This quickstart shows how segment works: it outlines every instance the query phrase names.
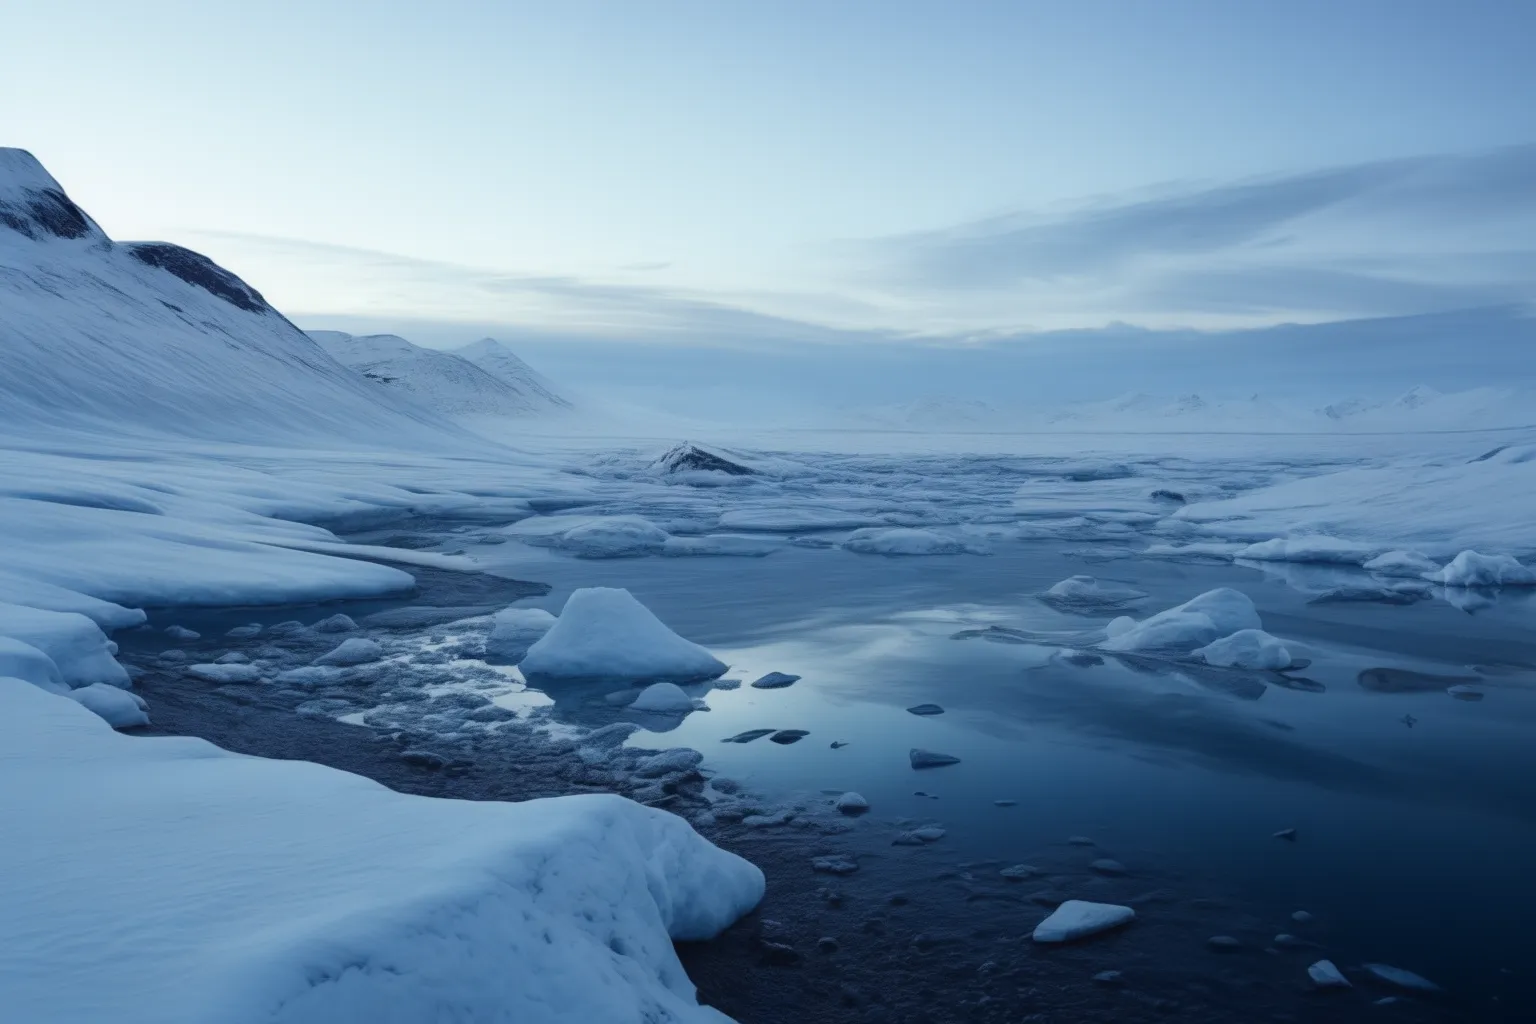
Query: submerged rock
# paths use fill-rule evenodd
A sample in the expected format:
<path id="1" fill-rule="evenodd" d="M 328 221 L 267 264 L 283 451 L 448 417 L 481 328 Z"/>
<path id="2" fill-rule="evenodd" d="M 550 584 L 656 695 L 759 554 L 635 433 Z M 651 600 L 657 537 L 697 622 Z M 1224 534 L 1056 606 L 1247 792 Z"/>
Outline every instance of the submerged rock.
<path id="1" fill-rule="evenodd" d="M 723 740 L 720 742 L 737 743 L 744 744 L 766 736 L 772 735 L 775 731 L 774 729 L 755 729 L 745 731 Z"/>
<path id="2" fill-rule="evenodd" d="M 1109 858 L 1101 858 L 1092 862 L 1090 866 L 1093 870 L 1101 874 L 1115 876 L 1127 874 L 1127 868 L 1119 861 Z"/>
<path id="3" fill-rule="evenodd" d="M 201 634 L 195 631 L 180 625 L 170 625 L 164 630 L 165 634 L 173 640 L 181 642 L 196 640 L 200 638 Z"/>
<path id="4" fill-rule="evenodd" d="M 940 705 L 929 703 L 925 703 L 905 709 L 911 714 L 924 717 L 936 716 L 944 713 L 944 709 Z"/>
<path id="5" fill-rule="evenodd" d="M 795 743 L 802 739 L 809 734 L 807 730 L 791 729 L 787 730 L 780 730 L 769 737 L 770 741 L 782 745 L 787 745 Z"/>
<path id="6" fill-rule="evenodd" d="M 870 805 L 866 798 L 855 792 L 848 792 L 841 795 L 835 802 L 836 809 L 845 814 L 854 815 L 865 813 L 870 809 Z"/>
<path id="7" fill-rule="evenodd" d="M 961 759 L 951 755 L 930 751 L 919 748 L 914 748 L 909 751 L 910 764 L 913 769 L 923 769 L 951 765 L 960 763 Z"/>
<path id="8" fill-rule="evenodd" d="M 1135 911 L 1130 907 L 1076 900 L 1069 900 L 1064 902 L 1035 928 L 1032 934 L 1033 941 L 1041 943 L 1061 943 L 1089 937 L 1125 925 L 1136 917 Z"/>

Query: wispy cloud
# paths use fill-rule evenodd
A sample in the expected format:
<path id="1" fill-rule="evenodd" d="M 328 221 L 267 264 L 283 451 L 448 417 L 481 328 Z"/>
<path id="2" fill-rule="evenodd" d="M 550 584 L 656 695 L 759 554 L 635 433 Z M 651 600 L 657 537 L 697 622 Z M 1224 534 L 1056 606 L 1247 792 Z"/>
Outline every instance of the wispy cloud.
<path id="1" fill-rule="evenodd" d="M 982 296 L 1011 296 L 1016 307 L 1055 311 L 1104 307 L 1129 320 L 1148 313 L 1184 315 L 1189 318 L 1243 312 L 1259 315 L 1361 315 L 1407 313 L 1452 306 L 1529 299 L 1533 292 L 1527 267 L 1536 235 L 1536 144 L 1470 155 L 1434 156 L 1369 163 L 1204 187 L 1165 188 L 1156 196 L 1103 200 L 1058 213 L 1013 213 L 940 229 L 873 240 L 863 248 L 875 282 L 891 291 L 914 292 L 947 302 L 986 301 Z M 1424 275 L 1431 263 L 1449 280 Z"/>

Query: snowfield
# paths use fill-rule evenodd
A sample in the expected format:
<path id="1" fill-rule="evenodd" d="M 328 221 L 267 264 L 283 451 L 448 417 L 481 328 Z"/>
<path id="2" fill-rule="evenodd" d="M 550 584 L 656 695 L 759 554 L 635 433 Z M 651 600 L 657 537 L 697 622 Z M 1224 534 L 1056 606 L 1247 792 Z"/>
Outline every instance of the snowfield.
<path id="1" fill-rule="evenodd" d="M 764 890 L 761 871 L 699 837 L 681 818 L 616 797 L 580 796 L 513 804 L 430 799 L 397 794 L 366 779 L 311 764 L 229 755 L 198 739 L 122 737 L 80 705 L 18 680 L 0 680 L 0 816 L 27 842 L 0 843 L 0 986 L 8 1017 L 54 1024 L 208 1024 L 334 1024 L 339 1021 L 499 1021 L 521 1024 L 724 1021 L 720 1013 L 698 1006 L 671 942 L 711 937 L 757 904 Z"/>

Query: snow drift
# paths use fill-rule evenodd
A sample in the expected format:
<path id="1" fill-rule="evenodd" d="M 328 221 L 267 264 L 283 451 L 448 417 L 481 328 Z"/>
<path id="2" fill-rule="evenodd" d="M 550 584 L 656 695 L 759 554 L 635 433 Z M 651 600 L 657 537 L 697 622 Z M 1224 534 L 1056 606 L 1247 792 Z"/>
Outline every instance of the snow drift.
<path id="1" fill-rule="evenodd" d="M 578 796 L 513 804 L 423 798 L 399 794 L 360 777 L 308 763 L 235 756 L 195 739 L 121 737 L 78 704 L 17 680 L 0 679 L 0 817 L 27 842 L 0 843 L 0 945 L 8 951 L 0 991 L 9 1018 L 55 1024 L 333 1024 L 338 1021 L 475 1021 L 526 1024 L 702 1024 L 725 1019 L 697 1002 L 671 941 L 710 938 L 758 903 L 764 887 L 760 870 L 700 838 L 681 818 L 612 796 Z"/>

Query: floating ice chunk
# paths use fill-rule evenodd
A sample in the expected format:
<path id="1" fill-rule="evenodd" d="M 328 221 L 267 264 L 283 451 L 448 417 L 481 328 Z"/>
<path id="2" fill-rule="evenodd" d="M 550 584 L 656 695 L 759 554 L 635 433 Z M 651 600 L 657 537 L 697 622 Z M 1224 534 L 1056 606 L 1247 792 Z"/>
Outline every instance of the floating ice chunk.
<path id="1" fill-rule="evenodd" d="M 629 557 L 660 553 L 670 535 L 641 516 L 616 516 L 597 519 L 572 529 L 559 537 L 557 546 L 580 557 L 595 559 Z"/>
<path id="2" fill-rule="evenodd" d="M 1159 543 L 1150 545 L 1143 553 L 1150 557 L 1215 559 L 1231 561 L 1237 553 L 1250 545 L 1236 542 L 1212 541 L 1198 541 L 1184 544 Z"/>
<path id="3" fill-rule="evenodd" d="M 0 636 L 9 636 L 39 650 L 55 663 L 65 683 L 74 687 L 100 682 L 125 688 L 131 684 L 127 673 L 114 659 L 115 648 L 95 622 L 81 613 L 52 611 L 0 602 Z"/>
<path id="4" fill-rule="evenodd" d="M 174 624 L 165 628 L 164 632 L 171 639 L 180 642 L 190 641 L 199 639 L 202 634 L 183 626 Z"/>
<path id="5" fill-rule="evenodd" d="M 556 617 L 544 609 L 509 607 L 493 615 L 491 631 L 485 643 L 485 654 L 488 659 L 507 664 L 519 664 L 533 644 L 543 637 L 556 622 Z"/>
<path id="6" fill-rule="evenodd" d="M 728 667 L 703 648 L 680 637 L 665 626 L 625 589 L 587 588 L 573 592 L 554 626 L 530 648 L 521 664 L 524 674 L 557 678 L 599 678 L 638 681 L 690 681 L 715 678 Z"/>
<path id="7" fill-rule="evenodd" d="M 921 769 L 958 764 L 961 759 L 954 756 L 913 747 L 908 754 L 912 769 Z"/>
<path id="8" fill-rule="evenodd" d="M 311 628 L 317 632 L 326 633 L 350 632 L 358 629 L 354 619 L 344 614 L 338 613 L 314 623 Z"/>
<path id="9" fill-rule="evenodd" d="M 852 529 L 888 524 L 880 517 L 839 511 L 821 507 L 790 506 L 786 507 L 761 507 L 729 510 L 720 516 L 719 525 L 722 529 L 753 532 L 777 532 L 788 533 L 825 530 Z"/>
<path id="10" fill-rule="evenodd" d="M 1379 547 L 1373 547 L 1322 535 L 1277 538 L 1249 545 L 1235 553 L 1235 558 L 1259 561 L 1276 561 L 1327 564 L 1359 565 L 1371 559 Z"/>
<path id="11" fill-rule="evenodd" d="M 250 639 L 260 634 L 262 630 L 262 625 L 256 622 L 231 628 L 226 632 L 225 636 L 234 639 Z"/>
<path id="12" fill-rule="evenodd" d="M 297 668 L 281 672 L 275 677 L 275 681 L 281 684 L 310 688 L 330 685 L 342 681 L 346 676 L 345 670 L 337 667 L 315 665 Z"/>
<path id="13" fill-rule="evenodd" d="M 845 550 L 863 554 L 906 556 L 948 555 L 980 552 L 959 539 L 925 529 L 897 527 L 893 528 L 868 528 L 856 530 L 843 541 L 842 546 Z"/>
<path id="14" fill-rule="evenodd" d="M 663 545 L 660 552 L 663 556 L 676 557 L 699 556 L 764 557 L 780 549 L 782 542 L 775 539 L 767 540 L 753 537 L 728 535 L 712 535 L 695 537 L 669 537 Z"/>
<path id="15" fill-rule="evenodd" d="M 225 664 L 207 663 L 189 666 L 187 671 L 194 676 L 207 681 L 225 684 L 253 683 L 259 681 L 261 673 L 257 666 L 249 664 Z"/>
<path id="16" fill-rule="evenodd" d="M 675 684 L 668 682 L 659 682 L 646 687 L 629 705 L 632 710 L 662 714 L 686 714 L 694 709 L 693 700 L 688 694 Z"/>
<path id="17" fill-rule="evenodd" d="M 385 651 L 378 642 L 370 639 L 353 637 L 344 641 L 333 650 L 315 659 L 315 665 L 346 666 L 353 666 L 377 661 L 384 657 Z"/>
<path id="18" fill-rule="evenodd" d="M 1367 571 L 1380 576 L 1417 579 L 1440 569 L 1439 563 L 1416 551 L 1392 550 L 1377 556 L 1365 562 L 1362 567 Z"/>
<path id="19" fill-rule="evenodd" d="M 150 720 L 146 712 L 146 704 L 143 699 L 127 690 L 100 683 L 69 691 L 67 695 L 100 717 L 115 729 L 119 729 L 149 725 Z"/>
<path id="20" fill-rule="evenodd" d="M 1274 671 L 1289 667 L 1293 660 L 1289 651 L 1280 640 L 1259 629 L 1243 629 L 1213 642 L 1193 652 L 1212 666 L 1252 670 Z"/>
<path id="21" fill-rule="evenodd" d="M 1089 607 L 1113 607 L 1139 600 L 1148 596 L 1145 592 L 1126 586 L 1102 583 L 1090 575 L 1075 575 L 1053 585 L 1041 595 L 1042 599 L 1054 604 Z"/>
<path id="22" fill-rule="evenodd" d="M 1112 858 L 1101 858 L 1093 861 L 1090 866 L 1093 870 L 1102 874 L 1115 876 L 1127 874 L 1127 870 L 1124 864 Z"/>
<path id="23" fill-rule="evenodd" d="M 836 809 L 847 815 L 857 815 L 868 811 L 870 807 L 868 800 L 856 792 L 847 792 L 838 797 L 835 803 Z"/>
<path id="24" fill-rule="evenodd" d="M 18 678 L 47 691 L 58 694 L 67 694 L 71 691 L 54 661 L 36 647 L 10 637 L 0 636 L 0 677 Z"/>
<path id="25" fill-rule="evenodd" d="M 1484 555 L 1472 550 L 1466 550 L 1441 569 L 1423 574 L 1426 580 L 1451 587 L 1536 586 L 1536 571 L 1523 565 L 1508 554 Z"/>
<path id="26" fill-rule="evenodd" d="M 1069 900 L 1063 903 L 1034 929 L 1032 940 L 1041 943 L 1061 943 L 1088 937 L 1127 924 L 1135 918 L 1135 911 L 1129 907 L 1076 900 Z"/>
<path id="27" fill-rule="evenodd" d="M 1349 988 L 1353 986 L 1331 960 L 1323 959 L 1314 963 L 1307 968 L 1307 972 L 1311 980 L 1318 988 L 1330 989 Z"/>
<path id="28" fill-rule="evenodd" d="M 214 660 L 216 664 L 246 664 L 252 660 L 242 652 L 232 651 L 224 654 Z"/>
<path id="29" fill-rule="evenodd" d="M 1406 989 L 1428 993 L 1439 993 L 1444 990 L 1438 985 L 1411 971 L 1387 965 L 1375 963 L 1368 963 L 1363 965 L 1364 970 L 1380 981 Z"/>
<path id="30" fill-rule="evenodd" d="M 1102 646 L 1110 650 L 1131 652 L 1162 651 L 1186 653 L 1241 630 L 1262 628 L 1262 623 L 1252 602 L 1244 593 L 1228 588 L 1218 588 L 1200 595 L 1183 604 L 1139 621 L 1123 616 L 1111 621 L 1106 628 L 1106 639 Z"/>

